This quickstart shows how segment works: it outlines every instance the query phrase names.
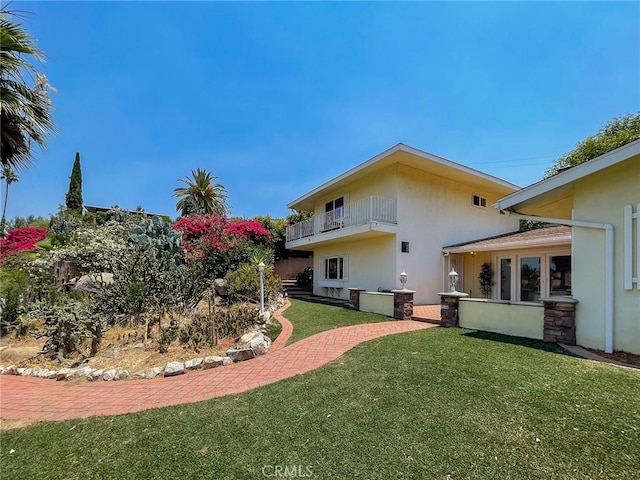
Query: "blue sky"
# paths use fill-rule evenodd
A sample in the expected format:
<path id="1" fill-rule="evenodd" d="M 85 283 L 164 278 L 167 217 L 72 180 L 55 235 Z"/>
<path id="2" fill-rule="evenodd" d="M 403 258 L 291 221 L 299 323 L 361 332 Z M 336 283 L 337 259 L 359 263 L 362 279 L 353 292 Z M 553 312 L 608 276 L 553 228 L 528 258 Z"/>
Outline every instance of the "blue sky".
<path id="1" fill-rule="evenodd" d="M 11 186 L 7 216 L 48 215 L 63 204 L 75 152 L 81 152 L 84 204 L 130 208 L 142 205 L 147 211 L 176 216 L 173 188 L 196 167 L 210 170 L 228 190 L 232 215 L 249 217 L 260 214 L 287 215 L 286 203 L 399 142 L 448 158 L 524 186 L 540 179 L 553 160 L 614 117 L 640 110 L 640 2 L 436 2 L 404 3 L 18 2 L 11 8 L 30 12 L 27 26 L 48 58 L 41 68 L 57 91 L 53 96 L 58 133 L 50 138 L 46 152 L 37 150 L 32 168 L 19 172 L 21 181 Z"/>

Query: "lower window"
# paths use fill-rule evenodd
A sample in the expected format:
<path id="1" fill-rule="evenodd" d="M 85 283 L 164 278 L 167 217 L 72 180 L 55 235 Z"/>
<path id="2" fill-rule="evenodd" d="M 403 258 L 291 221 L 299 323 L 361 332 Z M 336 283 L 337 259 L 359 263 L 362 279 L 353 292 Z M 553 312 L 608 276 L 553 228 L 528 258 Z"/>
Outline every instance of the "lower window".
<path id="1" fill-rule="evenodd" d="M 346 276 L 345 273 L 346 256 L 337 256 L 335 257 L 328 257 L 324 259 L 324 278 L 330 280 L 344 280 Z"/>
<path id="2" fill-rule="evenodd" d="M 566 295 L 571 295 L 571 254 L 535 253 L 523 252 L 522 254 L 496 255 L 494 264 L 498 265 L 496 297 L 501 300 L 531 302 L 537 302 L 542 297 Z"/>

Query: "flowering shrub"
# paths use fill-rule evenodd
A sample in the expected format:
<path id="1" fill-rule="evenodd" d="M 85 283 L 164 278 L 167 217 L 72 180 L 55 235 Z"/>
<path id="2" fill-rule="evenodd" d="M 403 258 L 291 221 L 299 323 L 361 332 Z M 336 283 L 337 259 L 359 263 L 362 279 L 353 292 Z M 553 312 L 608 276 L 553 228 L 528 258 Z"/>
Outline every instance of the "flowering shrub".
<path id="1" fill-rule="evenodd" d="M 0 240 L 0 260 L 6 256 L 27 250 L 33 250 L 38 242 L 44 239 L 47 235 L 47 228 L 39 227 L 24 226 L 16 229 L 10 230 L 5 238 Z"/>
<path id="2" fill-rule="evenodd" d="M 82 272 L 112 272 L 114 263 L 130 248 L 126 239 L 129 230 L 124 226 L 115 222 L 109 222 L 97 228 L 82 227 L 75 231 L 69 243 L 63 247 L 55 248 L 47 256 L 43 256 L 31 264 L 35 274 L 39 271 L 53 271 L 54 264 L 59 260 L 74 261 Z"/>
<path id="3" fill-rule="evenodd" d="M 268 242 L 271 233 L 257 220 L 232 220 L 217 214 L 197 216 L 180 218 L 173 226 L 176 231 L 182 232 L 183 238 L 183 247 L 187 253 L 193 253 L 198 258 L 202 258 L 209 248 L 223 252 L 227 251 L 244 241 L 249 241 L 261 244 Z"/>

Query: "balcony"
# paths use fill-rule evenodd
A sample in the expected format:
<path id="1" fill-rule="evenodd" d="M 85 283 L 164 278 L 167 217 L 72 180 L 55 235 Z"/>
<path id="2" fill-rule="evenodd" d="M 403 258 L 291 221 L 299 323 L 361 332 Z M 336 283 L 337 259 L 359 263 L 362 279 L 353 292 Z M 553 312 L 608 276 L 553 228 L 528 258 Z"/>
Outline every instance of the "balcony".
<path id="1" fill-rule="evenodd" d="M 370 196 L 306 220 L 287 227 L 286 234 L 287 249 L 302 249 L 324 243 L 347 236 L 352 237 L 369 237 L 390 234 L 395 234 L 397 219 L 397 207 L 396 200 L 374 196 Z"/>

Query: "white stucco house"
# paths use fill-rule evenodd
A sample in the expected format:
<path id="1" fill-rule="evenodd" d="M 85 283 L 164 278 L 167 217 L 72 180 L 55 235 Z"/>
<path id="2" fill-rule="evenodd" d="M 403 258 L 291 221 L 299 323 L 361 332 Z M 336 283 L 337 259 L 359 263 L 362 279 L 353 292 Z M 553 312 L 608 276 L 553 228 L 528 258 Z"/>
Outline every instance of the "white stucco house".
<path id="1" fill-rule="evenodd" d="M 519 220 L 505 215 L 490 206 L 501 198 L 518 190 L 517 186 L 490 175 L 403 144 L 398 144 L 310 191 L 288 204 L 289 208 L 315 213 L 313 218 L 287 227 L 286 248 L 314 251 L 314 294 L 349 299 L 349 288 L 361 288 L 373 291 L 400 288 L 399 277 L 404 270 L 408 276 L 407 288 L 415 291 L 415 304 L 431 304 L 439 302 L 438 292 L 445 288 L 447 274 L 453 266 L 464 275 L 461 255 L 442 256 L 442 246 L 518 231 Z"/>
<path id="2" fill-rule="evenodd" d="M 562 288 L 576 300 L 575 328 L 576 344 L 609 352 L 617 350 L 640 354 L 640 223 L 638 219 L 640 208 L 640 139 L 620 148 L 499 199 L 494 209 L 503 211 L 513 218 L 531 219 L 551 222 L 571 228 L 570 259 L 568 292 L 566 281 Z M 549 276 L 549 264 L 543 261 L 544 275 Z M 499 254 L 496 259 L 505 258 Z"/>

